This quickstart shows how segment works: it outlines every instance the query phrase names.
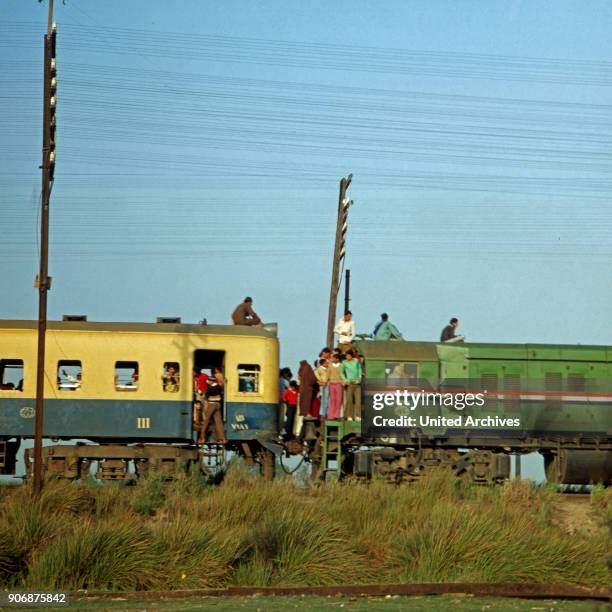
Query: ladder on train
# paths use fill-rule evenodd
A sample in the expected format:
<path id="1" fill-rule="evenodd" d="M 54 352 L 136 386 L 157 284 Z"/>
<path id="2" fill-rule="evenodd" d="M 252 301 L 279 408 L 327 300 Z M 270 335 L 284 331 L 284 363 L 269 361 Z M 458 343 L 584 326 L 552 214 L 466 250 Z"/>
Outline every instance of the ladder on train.
<path id="1" fill-rule="evenodd" d="M 208 442 L 200 447 L 201 461 L 201 466 L 210 476 L 215 476 L 224 470 L 226 466 L 226 450 L 224 445 L 212 442 Z"/>

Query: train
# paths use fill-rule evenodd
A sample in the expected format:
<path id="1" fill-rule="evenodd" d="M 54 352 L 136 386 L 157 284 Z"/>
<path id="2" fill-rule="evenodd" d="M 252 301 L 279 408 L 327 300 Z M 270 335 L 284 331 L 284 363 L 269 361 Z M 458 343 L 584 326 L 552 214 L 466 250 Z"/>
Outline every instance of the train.
<path id="1" fill-rule="evenodd" d="M 276 467 L 288 456 L 299 456 L 311 465 L 311 476 L 315 481 L 384 479 L 396 483 L 414 481 L 432 470 L 446 468 L 461 478 L 480 484 L 502 483 L 511 476 L 511 456 L 539 452 L 544 458 L 547 481 L 562 484 L 612 484 L 612 347 L 571 345 L 455 343 L 357 339 L 354 345 L 364 364 L 362 420 L 304 420 L 299 437 L 286 442 L 281 436 L 282 416 L 279 401 L 279 343 L 274 323 L 263 328 L 231 325 L 185 324 L 176 319 L 160 319 L 155 323 L 108 323 L 66 319 L 48 323 L 45 362 L 45 406 L 43 434 L 52 444 L 43 446 L 43 475 L 78 480 L 94 473 L 101 481 L 131 481 L 154 473 L 173 477 L 194 467 L 214 475 L 224 468 L 226 455 L 231 452 L 258 466 L 264 479 L 274 479 Z M 34 436 L 37 333 L 36 321 L 1 320 L 0 325 L 0 474 L 15 474 L 22 443 Z M 193 428 L 193 372 L 220 368 L 226 380 L 223 408 L 227 442 L 198 445 Z M 32 448 L 23 450 L 27 476 L 32 474 Z M 170 388 L 164 382 L 171 367 L 178 383 Z"/>

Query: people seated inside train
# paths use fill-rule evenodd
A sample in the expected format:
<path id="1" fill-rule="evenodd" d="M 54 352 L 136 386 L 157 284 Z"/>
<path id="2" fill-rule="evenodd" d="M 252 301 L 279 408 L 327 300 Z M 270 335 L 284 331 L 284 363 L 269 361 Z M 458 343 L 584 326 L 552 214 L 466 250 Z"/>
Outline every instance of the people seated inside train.
<path id="1" fill-rule="evenodd" d="M 163 390 L 166 392 L 178 392 L 180 388 L 180 374 L 177 367 L 173 364 L 168 364 L 166 370 L 162 376 L 162 380 Z"/>
<path id="2" fill-rule="evenodd" d="M 15 386 L 14 383 L 10 382 L 6 382 L 8 383 L 3 383 L 0 387 L 1 390 L 15 390 Z"/>
<path id="3" fill-rule="evenodd" d="M 459 342 L 465 339 L 465 335 L 456 335 L 455 332 L 459 324 L 459 320 L 455 317 L 451 318 L 449 324 L 442 331 L 440 338 L 440 342 Z"/>
<path id="4" fill-rule="evenodd" d="M 75 375 L 68 374 L 65 369 L 62 369 L 61 372 L 63 378 L 58 377 L 58 386 L 59 390 L 80 390 L 82 383 L 82 374 L 83 373 L 79 372 Z"/>
<path id="5" fill-rule="evenodd" d="M 121 391 L 135 391 L 138 387 L 138 374 L 135 370 L 127 380 L 121 380 L 121 377 L 117 374 L 115 374 L 114 379 L 115 389 Z"/>
<path id="6" fill-rule="evenodd" d="M 259 316 L 255 312 L 252 307 L 253 301 L 251 297 L 246 297 L 243 302 L 236 307 L 231 315 L 232 323 L 235 325 L 241 325 L 263 327 L 264 325 Z"/>

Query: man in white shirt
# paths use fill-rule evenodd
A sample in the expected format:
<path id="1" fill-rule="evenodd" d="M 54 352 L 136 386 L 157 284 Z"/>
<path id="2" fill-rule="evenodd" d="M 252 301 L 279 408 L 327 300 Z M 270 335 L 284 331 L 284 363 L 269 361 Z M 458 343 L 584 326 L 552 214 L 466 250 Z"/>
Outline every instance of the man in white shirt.
<path id="1" fill-rule="evenodd" d="M 338 334 L 338 346 L 343 353 L 352 348 L 352 343 L 355 337 L 355 322 L 352 318 L 352 312 L 347 310 L 342 318 L 338 322 L 334 329 L 334 333 Z"/>

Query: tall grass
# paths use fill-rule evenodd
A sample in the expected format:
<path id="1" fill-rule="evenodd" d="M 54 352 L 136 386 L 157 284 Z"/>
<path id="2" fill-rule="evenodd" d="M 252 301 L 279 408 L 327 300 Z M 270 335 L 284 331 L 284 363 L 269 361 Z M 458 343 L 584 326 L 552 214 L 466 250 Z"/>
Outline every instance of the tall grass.
<path id="1" fill-rule="evenodd" d="M 397 487 L 375 482 L 368 485 L 345 483 L 317 487 L 297 486 L 288 478 L 265 484 L 245 470 L 233 469 L 220 487 L 212 487 L 196 474 L 171 482 L 155 476 L 136 486 L 48 483 L 40 500 L 33 502 L 29 486 L 12 489 L 0 500 L 0 588 L 21 587 L 28 588 L 110 590 L 199 588 L 238 585 L 324 585 L 387 582 L 563 582 L 588 585 L 609 585 L 612 579 L 606 556 L 612 543 L 609 531 L 612 498 L 609 491 L 595 490 L 591 505 L 600 530 L 569 535 L 555 519 L 559 499 L 552 491 L 522 481 L 493 489 L 472 486 L 437 473 L 413 485 Z"/>

